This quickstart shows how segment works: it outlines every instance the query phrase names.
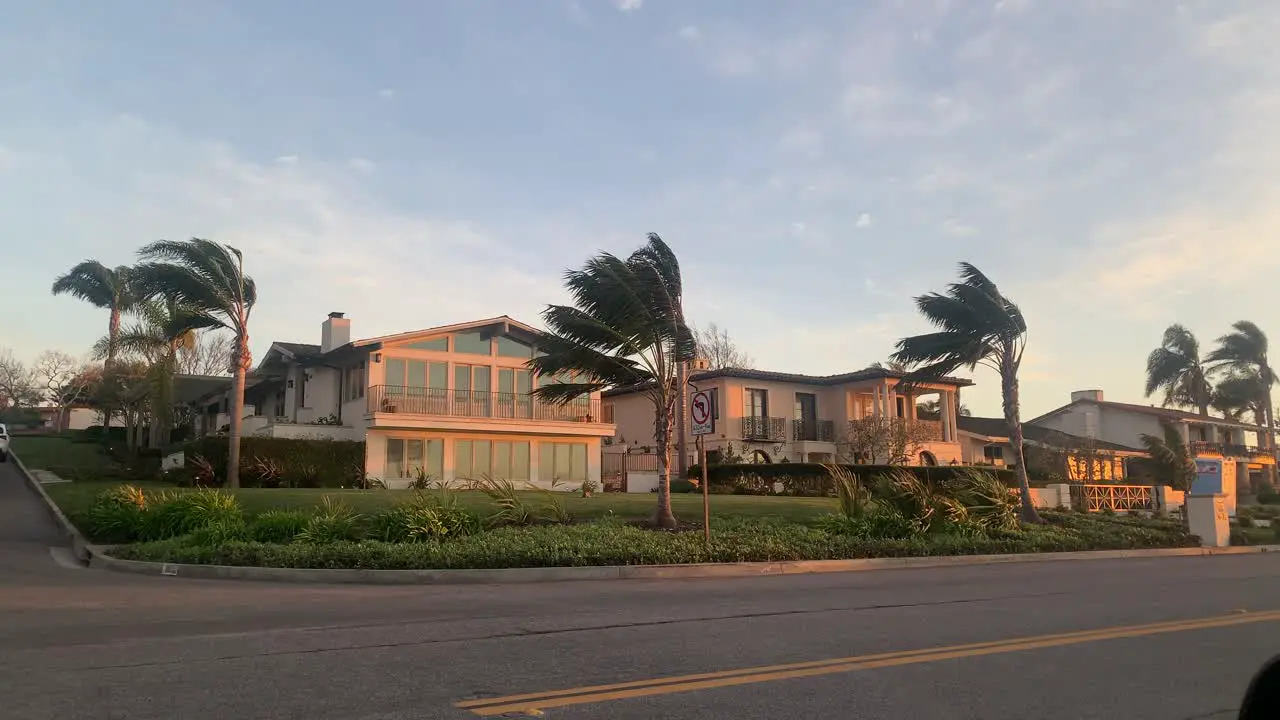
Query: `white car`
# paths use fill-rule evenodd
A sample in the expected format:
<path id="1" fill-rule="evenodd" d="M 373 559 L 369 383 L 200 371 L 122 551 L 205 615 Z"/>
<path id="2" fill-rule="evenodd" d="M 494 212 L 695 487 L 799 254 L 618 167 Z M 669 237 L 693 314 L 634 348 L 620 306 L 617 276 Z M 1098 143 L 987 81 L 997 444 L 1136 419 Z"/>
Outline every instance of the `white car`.
<path id="1" fill-rule="evenodd" d="M 8 460 L 9 448 L 9 437 L 6 426 L 0 423 L 0 462 L 4 462 Z"/>

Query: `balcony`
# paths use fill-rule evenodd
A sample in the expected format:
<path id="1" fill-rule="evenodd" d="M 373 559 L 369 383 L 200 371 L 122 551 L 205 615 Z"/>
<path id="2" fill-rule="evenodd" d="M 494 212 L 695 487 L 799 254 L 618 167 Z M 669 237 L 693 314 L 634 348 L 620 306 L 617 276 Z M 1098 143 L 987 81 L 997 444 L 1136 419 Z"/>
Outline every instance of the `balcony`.
<path id="1" fill-rule="evenodd" d="M 1267 449 L 1244 445 L 1202 441 L 1192 441 L 1189 445 L 1192 456 L 1210 455 L 1241 458 L 1265 458 L 1270 457 L 1270 453 Z"/>
<path id="2" fill-rule="evenodd" d="M 541 422 L 601 423 L 600 400 L 584 397 L 564 405 L 550 403 L 526 394 L 380 385 L 369 388 L 368 413 L 402 414 L 457 418 L 516 420 Z"/>
<path id="3" fill-rule="evenodd" d="M 784 418 L 762 417 L 742 417 L 741 422 L 741 436 L 743 440 L 771 442 L 784 442 L 786 438 L 786 422 Z"/>
<path id="4" fill-rule="evenodd" d="M 834 422 L 830 420 L 792 420 L 792 441 L 835 442 Z"/>

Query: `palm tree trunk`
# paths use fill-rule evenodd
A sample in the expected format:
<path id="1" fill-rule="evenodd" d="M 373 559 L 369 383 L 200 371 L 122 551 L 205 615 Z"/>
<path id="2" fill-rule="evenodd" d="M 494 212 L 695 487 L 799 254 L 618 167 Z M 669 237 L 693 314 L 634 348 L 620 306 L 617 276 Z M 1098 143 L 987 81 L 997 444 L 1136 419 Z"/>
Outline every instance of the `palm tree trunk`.
<path id="1" fill-rule="evenodd" d="M 1026 465 L 1024 447 L 1024 437 L 1020 419 L 1019 385 L 1015 372 L 1011 369 L 1002 374 L 1004 415 L 1017 468 L 1017 473 L 1021 502 L 1021 519 L 1027 523 L 1039 524 L 1043 522 L 1036 509 L 1031 495 Z"/>
<path id="2" fill-rule="evenodd" d="M 1270 451 L 1270 455 L 1274 460 L 1276 456 L 1276 444 L 1274 412 L 1270 390 L 1269 386 L 1265 393 L 1265 418 L 1267 426 L 1267 441 L 1265 445 Z M 1267 480 L 1270 490 L 1275 491 L 1277 487 L 1277 466 L 1273 463 L 1267 465 Z"/>
<path id="3" fill-rule="evenodd" d="M 672 510 L 670 489 L 671 409 L 669 401 L 664 407 L 658 407 L 655 422 L 655 435 L 658 469 L 658 503 L 652 522 L 653 526 L 668 529 L 677 527 L 677 522 Z"/>

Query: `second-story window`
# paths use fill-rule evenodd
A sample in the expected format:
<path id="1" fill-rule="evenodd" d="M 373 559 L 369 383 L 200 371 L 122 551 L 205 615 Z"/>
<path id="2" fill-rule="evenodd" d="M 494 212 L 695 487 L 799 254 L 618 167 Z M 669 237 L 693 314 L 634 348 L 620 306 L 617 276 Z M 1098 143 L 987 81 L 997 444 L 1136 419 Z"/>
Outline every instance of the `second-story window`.
<path id="1" fill-rule="evenodd" d="M 365 362 L 361 361 L 357 366 L 346 369 L 345 398 L 346 401 L 356 400 L 364 397 L 366 381 L 365 374 Z"/>
<path id="2" fill-rule="evenodd" d="M 751 388 L 746 388 L 744 395 L 744 417 L 757 418 L 763 418 L 768 416 L 768 395 L 767 390 Z"/>

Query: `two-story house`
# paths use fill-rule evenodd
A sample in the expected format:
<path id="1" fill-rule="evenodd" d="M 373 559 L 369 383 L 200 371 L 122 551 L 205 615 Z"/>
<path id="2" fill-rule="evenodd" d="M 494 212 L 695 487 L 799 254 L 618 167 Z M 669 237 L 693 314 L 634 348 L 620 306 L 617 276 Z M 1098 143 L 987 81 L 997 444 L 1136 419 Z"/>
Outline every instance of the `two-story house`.
<path id="1" fill-rule="evenodd" d="M 1276 465 L 1276 458 L 1267 441 L 1265 428 L 1220 418 L 1173 409 L 1109 401 L 1105 401 L 1101 389 L 1072 392 L 1070 403 L 1025 423 L 1029 425 L 1053 429 L 1074 435 L 1108 442 L 1131 448 L 1142 448 L 1142 434 L 1163 438 L 1163 423 L 1174 426 L 1194 457 L 1223 459 L 1223 485 L 1229 495 L 1228 508 L 1233 515 L 1237 485 L 1241 492 L 1248 492 L 1262 482 L 1266 467 Z"/>
<path id="2" fill-rule="evenodd" d="M 693 372 L 690 385 L 713 393 L 715 430 L 704 438 L 710 458 L 730 451 L 750 462 L 830 462 L 850 453 L 849 440 L 853 424 L 869 419 L 896 420 L 913 425 L 911 455 L 908 459 L 913 464 L 936 465 L 961 461 L 962 452 L 956 426 L 959 388 L 973 384 L 966 379 L 948 378 L 935 382 L 899 387 L 905 374 L 877 367 L 840 375 L 816 376 L 732 368 Z M 602 392 L 605 416 L 618 428 L 613 442 L 631 447 L 654 447 L 654 408 L 642 387 L 621 387 Z M 917 401 L 936 395 L 941 409 L 940 417 L 931 420 L 918 417 Z M 693 449 L 693 435 L 687 434 L 688 448 Z"/>
<path id="3" fill-rule="evenodd" d="M 603 421 L 598 392 L 565 405 L 549 404 L 530 395 L 534 388 L 568 379 L 537 376 L 526 365 L 536 352 L 540 331 L 506 316 L 360 340 L 351 340 L 351 320 L 332 312 L 322 325 L 320 344 L 274 342 L 246 384 L 243 435 L 361 440 L 366 442 L 366 473 L 399 488 L 420 474 L 449 482 L 486 476 L 541 485 L 577 486 L 587 479 L 599 484 L 601 441 L 615 434 L 614 426 Z M 200 401 L 203 429 L 214 428 L 226 413 L 226 396 L 205 396 Z"/>

